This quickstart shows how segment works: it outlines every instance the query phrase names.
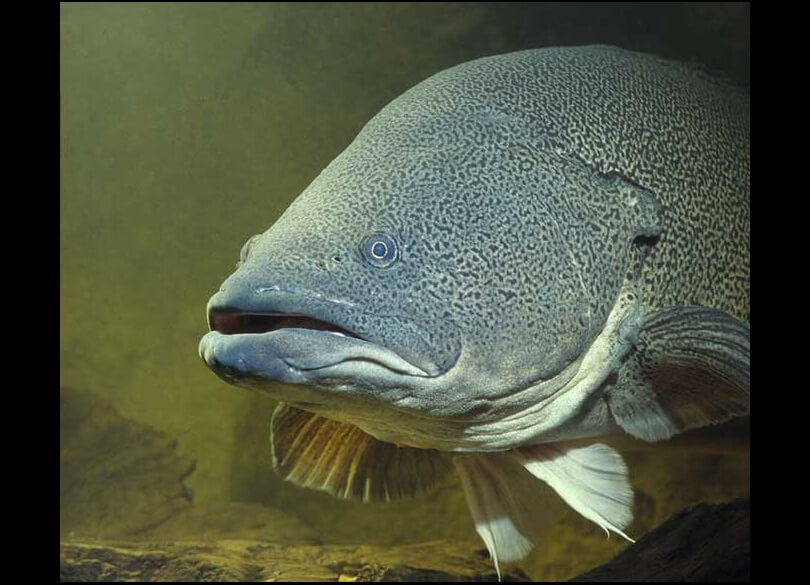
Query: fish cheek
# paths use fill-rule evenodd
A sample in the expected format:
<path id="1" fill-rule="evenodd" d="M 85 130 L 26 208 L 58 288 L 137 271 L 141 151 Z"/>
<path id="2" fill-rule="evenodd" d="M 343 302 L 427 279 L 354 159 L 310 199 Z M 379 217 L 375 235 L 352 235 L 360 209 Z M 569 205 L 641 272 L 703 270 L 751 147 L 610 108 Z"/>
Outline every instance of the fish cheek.
<path id="1" fill-rule="evenodd" d="M 599 171 L 579 158 L 565 155 L 556 150 L 551 154 L 544 152 L 543 178 L 537 179 L 538 191 L 550 183 L 554 188 L 546 190 L 535 215 L 543 224 L 543 235 L 549 239 L 548 256 L 554 260 L 550 271 L 544 270 L 544 280 L 553 284 L 544 303 L 546 326 L 551 322 L 555 331 L 553 343 L 557 345 L 557 367 L 578 357 L 601 331 L 626 281 L 638 278 L 646 255 L 661 233 L 661 208 L 654 194 L 620 173 Z"/>

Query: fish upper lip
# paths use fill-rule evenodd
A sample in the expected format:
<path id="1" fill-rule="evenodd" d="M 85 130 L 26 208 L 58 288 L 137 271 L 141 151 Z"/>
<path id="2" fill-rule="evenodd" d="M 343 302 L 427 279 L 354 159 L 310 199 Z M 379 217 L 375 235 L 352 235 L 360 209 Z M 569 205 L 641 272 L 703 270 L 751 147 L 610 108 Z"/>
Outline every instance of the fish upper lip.
<path id="1" fill-rule="evenodd" d="M 303 296 L 315 299 L 323 300 L 331 304 L 351 307 L 355 305 L 355 303 L 344 299 L 332 298 L 327 297 L 324 295 L 315 291 L 309 291 L 287 288 L 276 284 L 256 287 L 256 292 L 260 294 L 276 292 L 292 294 Z"/>

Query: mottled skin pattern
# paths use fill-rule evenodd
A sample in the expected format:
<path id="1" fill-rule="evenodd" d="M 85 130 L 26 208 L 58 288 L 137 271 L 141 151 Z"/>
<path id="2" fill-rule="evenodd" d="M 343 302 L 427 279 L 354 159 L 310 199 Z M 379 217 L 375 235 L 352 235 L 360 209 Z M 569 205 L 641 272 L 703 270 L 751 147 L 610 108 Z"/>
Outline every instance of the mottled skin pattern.
<path id="1" fill-rule="evenodd" d="M 515 402 L 523 389 L 556 376 L 583 354 L 603 327 L 624 283 L 632 282 L 643 312 L 674 305 L 698 304 L 727 311 L 747 323 L 749 311 L 749 155 L 747 94 L 715 81 L 692 68 L 615 48 L 593 46 L 534 50 L 481 59 L 441 72 L 406 92 L 374 117 L 346 150 L 315 179 L 272 228 L 246 246 L 241 267 L 224 285 L 230 301 L 246 308 L 302 313 L 334 323 L 394 352 L 428 373 L 430 377 L 342 375 L 299 381 L 325 390 L 321 411 L 352 422 L 382 440 L 402 441 L 409 436 L 409 425 L 423 424 L 422 434 L 464 434 L 464 424 L 448 432 L 444 421 L 496 420 L 526 405 Z M 398 241 L 400 259 L 389 268 L 372 267 L 359 252 L 365 237 L 380 231 Z M 424 438 L 410 444 L 450 449 Z M 300 402 L 321 403 L 319 395 L 308 393 Z M 293 381 L 300 379 L 274 373 L 268 377 Z M 263 290 L 276 295 L 272 301 L 263 301 Z M 273 390 L 281 400 L 296 398 Z"/>

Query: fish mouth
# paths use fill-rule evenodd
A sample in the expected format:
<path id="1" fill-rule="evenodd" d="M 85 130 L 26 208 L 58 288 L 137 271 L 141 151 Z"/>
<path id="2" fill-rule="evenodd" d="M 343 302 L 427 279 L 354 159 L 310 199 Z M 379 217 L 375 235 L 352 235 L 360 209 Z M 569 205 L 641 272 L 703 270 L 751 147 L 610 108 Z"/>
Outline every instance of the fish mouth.
<path id="1" fill-rule="evenodd" d="M 360 379 L 403 376 L 430 377 L 430 373 L 397 353 L 346 327 L 324 319 L 298 312 L 264 311 L 211 303 L 208 312 L 209 333 L 201 339 L 199 351 L 201 357 L 214 372 L 230 383 L 240 383 L 245 381 L 270 380 L 300 384 L 323 383 L 327 385 L 345 385 Z"/>
<path id="2" fill-rule="evenodd" d="M 301 314 L 293 314 L 274 312 L 248 312 L 233 308 L 212 308 L 208 314 L 208 323 L 210 331 L 216 331 L 224 335 L 245 334 L 258 334 L 271 332 L 286 328 L 290 328 L 323 331 L 358 339 L 364 339 L 346 329 L 331 323 Z"/>

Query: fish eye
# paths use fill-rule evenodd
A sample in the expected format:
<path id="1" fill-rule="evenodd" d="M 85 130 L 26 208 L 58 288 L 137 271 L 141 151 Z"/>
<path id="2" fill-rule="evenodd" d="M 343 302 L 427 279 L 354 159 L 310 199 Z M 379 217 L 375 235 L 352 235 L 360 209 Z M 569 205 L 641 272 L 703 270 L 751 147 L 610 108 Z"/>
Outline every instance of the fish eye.
<path id="1" fill-rule="evenodd" d="M 399 255 L 397 245 L 394 239 L 389 235 L 382 233 L 376 233 L 367 237 L 362 244 L 361 249 L 363 255 L 367 262 L 373 266 L 381 268 L 387 268 L 397 261 Z"/>

